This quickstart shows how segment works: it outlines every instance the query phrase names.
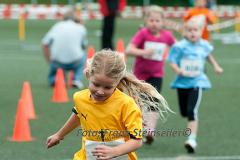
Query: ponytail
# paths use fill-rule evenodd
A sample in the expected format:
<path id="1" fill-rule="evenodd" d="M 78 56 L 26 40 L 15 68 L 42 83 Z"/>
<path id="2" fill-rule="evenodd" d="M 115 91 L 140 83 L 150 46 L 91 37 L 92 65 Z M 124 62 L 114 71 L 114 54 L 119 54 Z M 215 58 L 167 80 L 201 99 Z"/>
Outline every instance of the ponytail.
<path id="1" fill-rule="evenodd" d="M 125 72 L 127 73 L 123 76 L 118 85 L 117 88 L 124 92 L 133 98 L 138 106 L 139 106 L 142 112 L 144 118 L 146 112 L 152 110 L 157 111 L 159 114 L 160 119 L 165 120 L 168 113 L 169 112 L 173 112 L 168 106 L 167 102 L 159 92 L 151 85 L 143 81 L 139 80 L 132 74 L 128 72 Z"/>

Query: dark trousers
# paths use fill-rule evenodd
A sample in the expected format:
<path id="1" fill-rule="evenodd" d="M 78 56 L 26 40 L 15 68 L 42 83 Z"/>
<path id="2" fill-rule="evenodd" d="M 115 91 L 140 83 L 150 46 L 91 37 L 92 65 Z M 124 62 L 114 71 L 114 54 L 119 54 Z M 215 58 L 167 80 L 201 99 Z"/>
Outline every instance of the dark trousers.
<path id="1" fill-rule="evenodd" d="M 160 93 L 162 88 L 162 83 L 163 79 L 159 77 L 152 77 L 146 80 L 146 82 L 150 84 Z M 156 110 L 152 107 L 150 107 L 150 110 L 156 112 Z M 152 99 L 156 102 L 159 102 L 156 98 Z"/>
<path id="2" fill-rule="evenodd" d="M 146 80 L 146 82 L 150 84 L 154 87 L 155 87 L 158 92 L 161 93 L 162 85 L 162 83 L 163 79 L 159 77 L 152 77 Z"/>
<path id="3" fill-rule="evenodd" d="M 101 38 L 102 45 L 102 49 L 112 49 L 112 50 L 114 49 L 113 42 L 114 31 L 115 23 L 115 15 L 108 15 L 110 16 L 105 16 L 103 20 L 102 29 L 102 40 Z"/>
<path id="4" fill-rule="evenodd" d="M 178 88 L 177 90 L 178 96 L 178 100 L 179 104 L 180 112 L 182 116 L 188 118 L 189 121 L 192 121 L 197 120 L 199 106 L 201 101 L 202 95 L 202 89 L 200 88 L 192 88 L 186 89 Z"/>

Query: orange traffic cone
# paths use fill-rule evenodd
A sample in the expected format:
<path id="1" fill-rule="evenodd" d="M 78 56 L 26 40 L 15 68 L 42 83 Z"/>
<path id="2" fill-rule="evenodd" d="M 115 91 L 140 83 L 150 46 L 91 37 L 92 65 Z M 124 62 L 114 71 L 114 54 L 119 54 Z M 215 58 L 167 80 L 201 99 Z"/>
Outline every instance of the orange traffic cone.
<path id="1" fill-rule="evenodd" d="M 68 97 L 66 88 L 65 83 L 63 70 L 60 67 L 58 70 L 57 68 L 57 72 L 56 76 L 54 89 L 53 94 L 52 101 L 55 102 L 60 103 L 64 102 L 68 102 Z"/>
<path id="2" fill-rule="evenodd" d="M 163 53 L 163 59 L 166 60 L 168 58 L 169 48 L 170 47 L 166 47 Z"/>
<path id="3" fill-rule="evenodd" d="M 123 55 L 126 62 L 126 58 L 125 51 L 124 43 L 123 39 L 119 38 L 117 41 L 116 48 L 116 50 L 118 53 Z"/>
<path id="4" fill-rule="evenodd" d="M 73 82 L 74 72 L 72 71 L 70 71 L 68 75 L 68 88 L 72 88 L 73 84 Z"/>
<path id="5" fill-rule="evenodd" d="M 88 48 L 87 57 L 85 65 L 85 69 L 89 64 L 89 60 L 94 56 L 95 50 L 93 46 L 89 46 Z"/>
<path id="6" fill-rule="evenodd" d="M 95 50 L 93 46 L 89 46 L 88 48 L 87 59 L 91 59 L 94 55 Z"/>
<path id="7" fill-rule="evenodd" d="M 29 81 L 25 81 L 23 85 L 23 89 L 22 91 L 21 98 L 23 101 L 23 105 L 25 110 L 26 116 L 29 119 L 36 119 L 36 116 L 33 102 L 32 98 L 32 94 L 30 85 Z"/>
<path id="8" fill-rule="evenodd" d="M 11 141 L 22 142 L 32 141 L 34 139 L 31 136 L 30 129 L 28 121 L 28 118 L 25 112 L 24 105 L 23 105 L 24 103 L 22 99 L 20 99 L 18 103 L 17 111 L 16 116 L 15 123 L 13 131 L 13 134 L 11 138 L 10 139 Z"/>

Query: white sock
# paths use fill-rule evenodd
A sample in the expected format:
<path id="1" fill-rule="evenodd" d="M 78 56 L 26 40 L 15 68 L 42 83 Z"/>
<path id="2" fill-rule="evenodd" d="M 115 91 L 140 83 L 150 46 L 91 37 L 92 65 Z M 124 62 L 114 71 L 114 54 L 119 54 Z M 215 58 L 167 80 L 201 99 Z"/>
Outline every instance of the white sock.
<path id="1" fill-rule="evenodd" d="M 197 140 L 195 139 L 197 138 L 196 134 L 190 134 L 188 138 L 189 139 Z"/>

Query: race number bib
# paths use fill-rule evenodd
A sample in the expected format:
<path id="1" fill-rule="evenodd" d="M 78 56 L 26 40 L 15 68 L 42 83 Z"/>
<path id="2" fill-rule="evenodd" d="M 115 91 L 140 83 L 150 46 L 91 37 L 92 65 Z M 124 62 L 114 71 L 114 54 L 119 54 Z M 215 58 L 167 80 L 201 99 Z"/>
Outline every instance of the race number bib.
<path id="1" fill-rule="evenodd" d="M 145 41 L 144 47 L 145 51 L 147 49 L 153 49 L 154 51 L 153 55 L 149 56 L 142 56 L 146 59 L 149 59 L 158 61 L 162 61 L 166 55 L 164 54 L 167 54 L 168 48 L 166 44 L 158 42 L 151 42 L 147 41 L 146 43 Z"/>
<path id="2" fill-rule="evenodd" d="M 117 146 L 121 144 L 124 144 L 125 143 L 124 139 L 118 139 L 120 140 L 116 140 L 107 142 L 102 142 L 87 140 L 86 139 L 85 143 L 86 159 L 89 160 L 95 160 L 96 158 L 97 157 L 93 156 L 92 152 L 97 145 L 103 145 L 111 147 Z M 124 155 L 114 158 L 111 159 L 115 160 L 128 160 L 128 155 L 126 155 L 128 154 Z"/>
<path id="3" fill-rule="evenodd" d="M 183 75 L 187 77 L 195 77 L 201 74 L 202 70 L 202 64 L 200 60 L 193 60 L 183 59 L 182 61 L 181 59 L 180 67 L 183 72 Z"/>

